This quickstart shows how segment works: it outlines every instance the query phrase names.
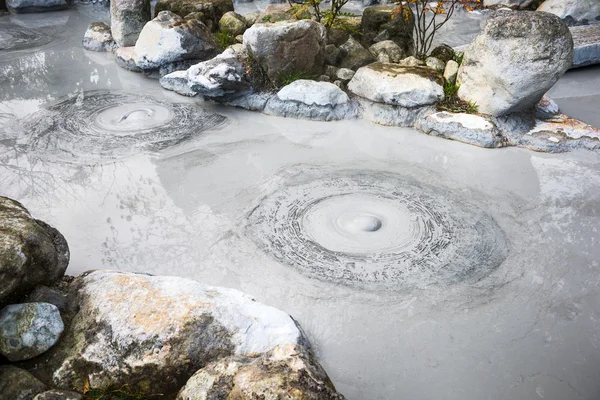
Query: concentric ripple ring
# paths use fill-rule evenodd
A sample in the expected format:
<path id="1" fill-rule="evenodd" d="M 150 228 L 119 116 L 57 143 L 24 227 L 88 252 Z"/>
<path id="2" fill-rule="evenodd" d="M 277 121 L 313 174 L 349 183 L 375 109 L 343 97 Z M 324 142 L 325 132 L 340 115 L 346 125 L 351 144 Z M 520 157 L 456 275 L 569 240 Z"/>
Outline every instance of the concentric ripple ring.
<path id="1" fill-rule="evenodd" d="M 60 100 L 46 107 L 29 118 L 24 130 L 31 136 L 28 146 L 46 156 L 51 155 L 62 158 L 88 158 L 95 155 L 103 159 L 128 155 L 144 150 L 157 150 L 180 143 L 192 137 L 199 136 L 203 131 L 216 128 L 224 123 L 228 118 L 207 110 L 195 104 L 170 102 L 139 94 L 103 90 L 83 92 L 76 96 Z"/>
<path id="2" fill-rule="evenodd" d="M 261 249 L 281 262 L 312 278 L 349 286 L 392 289 L 476 281 L 484 277 L 500 265 L 508 255 L 509 243 L 502 229 L 490 215 L 449 190 L 430 186 L 399 175 L 377 171 L 344 170 L 318 177 L 307 174 L 290 182 L 266 197 L 249 213 L 245 230 Z"/>

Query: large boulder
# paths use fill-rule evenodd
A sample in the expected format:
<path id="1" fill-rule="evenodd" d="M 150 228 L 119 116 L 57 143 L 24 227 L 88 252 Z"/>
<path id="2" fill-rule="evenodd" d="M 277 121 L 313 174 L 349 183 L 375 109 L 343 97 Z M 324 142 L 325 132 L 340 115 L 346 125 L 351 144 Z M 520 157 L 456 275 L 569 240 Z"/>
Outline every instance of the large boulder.
<path id="1" fill-rule="evenodd" d="M 217 100 L 228 100 L 243 95 L 251 89 L 250 84 L 246 75 L 246 61 L 244 56 L 237 53 L 231 49 L 227 49 L 221 54 L 210 60 L 202 62 L 191 67 L 183 74 L 178 72 L 164 76 L 160 81 L 162 86 L 169 90 L 173 90 L 184 95 L 190 92 L 194 94 L 199 94 L 205 98 Z"/>
<path id="2" fill-rule="evenodd" d="M 436 103 L 444 100 L 443 79 L 440 74 L 428 68 L 422 67 L 406 67 L 395 64 L 373 63 L 358 70 L 348 85 L 348 89 L 356 95 L 378 103 L 409 108 L 420 107 Z"/>
<path id="3" fill-rule="evenodd" d="M 41 12 L 62 10 L 68 8 L 73 3 L 72 0 L 6 0 L 6 8 L 13 13 L 36 13 Z"/>
<path id="4" fill-rule="evenodd" d="M 103 388 L 112 385 L 119 387 L 127 384 L 131 391 L 146 394 L 162 393 L 167 398 L 176 393 L 195 372 L 210 362 L 232 355 L 251 355 L 268 351 L 280 344 L 306 344 L 305 338 L 293 319 L 284 312 L 257 302 L 251 297 L 236 290 L 203 285 L 195 281 L 176 277 L 151 276 L 113 271 L 94 271 L 82 275 L 73 282 L 69 294 L 75 313 L 59 344 L 50 350 L 46 362 L 41 365 L 40 374 L 51 374 L 54 384 L 60 388 L 81 390 L 88 381 L 91 387 Z"/>
<path id="5" fill-rule="evenodd" d="M 313 355 L 301 346 L 293 345 L 282 345 L 258 357 L 246 357 L 234 356 L 209 364 L 191 377 L 177 396 L 177 400 L 224 399 L 290 399 L 323 400 L 344 400 L 343 396 L 337 392 L 326 373 L 316 360 Z"/>
<path id="6" fill-rule="evenodd" d="M 205 25 L 197 20 L 184 20 L 176 14 L 169 11 L 161 11 L 156 18 L 146 24 L 140 34 L 135 46 L 134 60 L 137 66 L 142 69 L 154 69 L 167 64 L 185 60 L 196 60 L 200 61 L 209 59 L 215 56 L 220 48 L 214 36 Z"/>
<path id="7" fill-rule="evenodd" d="M 24 296 L 36 286 L 41 284 L 50 285 L 63 277 L 69 261 L 69 252 L 67 242 L 58 231 L 42 221 L 33 219 L 25 207 L 18 202 L 5 197 L 0 197 L 0 261 L 0 307 L 1 307 Z"/>
<path id="8" fill-rule="evenodd" d="M 111 30 L 113 38 L 118 45 L 122 47 L 127 46 L 134 46 L 144 26 L 151 18 L 151 9 L 150 0 L 110 0 Z"/>
<path id="9" fill-rule="evenodd" d="M 573 40 L 567 26 L 556 16 L 548 13 L 527 11 L 515 12 L 499 11 L 489 19 L 483 31 L 465 51 L 463 62 L 459 70 L 457 82 L 460 87 L 458 95 L 461 99 L 476 103 L 480 112 L 496 116 L 522 111 L 533 107 L 567 70 L 573 62 Z"/>
<path id="10" fill-rule="evenodd" d="M 230 11 L 234 11 L 233 0 L 159 0 L 156 4 L 154 10 L 156 17 L 162 11 L 170 11 L 178 15 L 183 18 L 193 13 L 198 17 L 201 12 L 201 21 L 207 25 L 211 30 L 215 30 L 218 25 L 218 23 L 224 14 Z"/>
<path id="11" fill-rule="evenodd" d="M 47 390 L 48 388 L 45 384 L 41 382 L 28 372 L 14 366 L 4 365 L 0 365 L 0 398 L 8 400 L 31 400 L 38 394 Z"/>
<path id="12" fill-rule="evenodd" d="M 414 50 L 413 36 L 414 22 L 414 16 L 408 7 L 404 7 L 401 11 L 397 6 L 371 6 L 364 9 L 361 22 L 362 41 L 364 46 L 369 47 L 375 42 L 386 40 L 391 40 L 400 46 L 405 53 L 412 54 Z"/>
<path id="13" fill-rule="evenodd" d="M 10 305 L 0 311 L 0 353 L 11 361 L 21 361 L 35 357 L 45 352 L 57 343 L 64 328 L 58 307 L 47 303 L 26 303 Z"/>
<path id="14" fill-rule="evenodd" d="M 554 14 L 558 16 L 569 25 L 579 25 L 596 24 L 600 23 L 600 1 L 596 0 L 545 0 L 537 10 Z"/>
<path id="15" fill-rule="evenodd" d="M 324 67 L 325 43 L 325 29 L 323 25 L 310 20 L 304 20 L 295 22 L 285 21 L 272 24 L 255 24 L 244 33 L 243 41 L 249 55 L 264 71 L 272 83 L 280 83 L 282 74 L 291 73 L 312 73 L 320 75 Z"/>
<path id="16" fill-rule="evenodd" d="M 505 7 L 513 9 L 518 9 L 522 10 L 530 8 L 537 0 L 483 0 L 483 6 L 487 8 L 503 8 Z"/>

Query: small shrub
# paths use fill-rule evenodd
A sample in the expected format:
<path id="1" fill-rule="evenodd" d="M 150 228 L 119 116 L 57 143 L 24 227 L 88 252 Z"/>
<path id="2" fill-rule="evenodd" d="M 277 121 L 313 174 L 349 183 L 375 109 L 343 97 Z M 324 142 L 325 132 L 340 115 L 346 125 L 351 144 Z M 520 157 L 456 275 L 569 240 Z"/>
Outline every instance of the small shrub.
<path id="1" fill-rule="evenodd" d="M 455 113 L 460 113 L 475 114 L 479 111 L 476 103 L 460 99 L 457 95 L 459 89 L 458 85 L 447 82 L 444 84 L 445 99 L 443 102 L 438 104 L 438 111 L 445 111 Z"/>
<path id="2" fill-rule="evenodd" d="M 229 33 L 227 32 L 222 31 L 218 31 L 215 35 L 216 38 L 221 47 L 224 49 L 230 46 L 231 45 L 236 43 L 235 37 Z"/>

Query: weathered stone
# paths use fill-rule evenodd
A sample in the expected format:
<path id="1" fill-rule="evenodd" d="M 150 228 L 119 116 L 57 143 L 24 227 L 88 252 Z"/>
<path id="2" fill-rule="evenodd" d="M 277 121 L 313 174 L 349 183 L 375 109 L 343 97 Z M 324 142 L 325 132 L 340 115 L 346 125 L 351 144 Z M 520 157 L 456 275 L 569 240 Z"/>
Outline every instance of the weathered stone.
<path id="1" fill-rule="evenodd" d="M 434 57 L 446 63 L 454 58 L 455 54 L 455 52 L 453 48 L 445 44 L 442 44 L 433 49 L 430 54 L 431 57 Z"/>
<path id="2" fill-rule="evenodd" d="M 27 298 L 27 303 L 48 303 L 53 305 L 57 307 L 61 312 L 66 310 L 67 303 L 66 301 L 66 297 L 64 296 L 58 291 L 42 285 L 35 288 L 29 295 Z"/>
<path id="3" fill-rule="evenodd" d="M 292 8 L 288 3 L 279 4 L 275 3 L 276 4 L 269 4 L 265 9 L 258 17 L 254 23 L 273 23 L 285 21 L 297 21 L 300 19 L 311 19 L 310 13 L 306 9 L 299 12 L 296 8 Z"/>
<path id="4" fill-rule="evenodd" d="M 46 303 L 27 303 L 23 304 L 16 304 L 7 306 L 0 311 L 0 353 L 11 361 L 21 361 L 35 357 L 43 353 L 56 344 L 64 328 L 60 313 L 56 306 Z"/>
<path id="5" fill-rule="evenodd" d="M 62 10 L 68 8 L 72 4 L 72 0 L 5 0 L 6 8 L 12 13 L 36 13 L 41 12 Z"/>
<path id="6" fill-rule="evenodd" d="M 110 0 L 111 20 L 111 30 L 113 38 L 120 47 L 134 46 L 144 26 L 151 18 L 151 9 L 150 0 Z"/>
<path id="7" fill-rule="evenodd" d="M 501 8 L 522 9 L 520 10 L 528 9 L 533 4 L 535 0 L 483 0 L 483 6 L 487 8 Z"/>
<path id="8" fill-rule="evenodd" d="M 325 42 L 325 28 L 321 24 L 308 20 L 303 20 L 296 22 L 280 22 L 272 24 L 255 24 L 244 33 L 244 44 L 250 57 L 261 66 L 270 80 L 274 83 L 279 83 L 281 74 L 291 72 L 310 72 L 316 74 L 321 74 L 324 64 Z"/>
<path id="9" fill-rule="evenodd" d="M 265 354 L 257 357 L 245 357 L 235 356 L 211 363 L 194 374 L 178 394 L 177 400 L 222 399 L 289 399 L 340 400 L 345 398 L 338 393 L 323 369 L 309 352 L 301 346 L 283 345 L 277 347 Z"/>
<path id="10" fill-rule="evenodd" d="M 256 21 L 260 15 L 260 13 L 252 12 L 253 13 L 248 13 L 243 15 L 244 19 L 246 22 L 247 27 L 250 27 L 256 23 Z"/>
<path id="11" fill-rule="evenodd" d="M 112 52 L 117 46 L 113 39 L 110 26 L 102 22 L 92 22 L 86 31 L 82 42 L 84 49 L 92 51 L 103 52 Z"/>
<path id="12" fill-rule="evenodd" d="M 336 77 L 337 73 L 339 70 L 339 68 L 329 65 L 327 65 L 325 70 L 325 74 L 329 76 L 332 80 L 333 79 Z"/>
<path id="13" fill-rule="evenodd" d="M 339 46 L 346 42 L 351 35 L 356 39 L 360 39 L 361 17 L 349 17 L 341 16 L 336 18 L 334 25 L 330 27 L 329 31 L 327 33 L 327 43 Z"/>
<path id="14" fill-rule="evenodd" d="M 406 58 L 406 52 L 401 48 L 394 42 L 390 40 L 386 40 L 373 44 L 369 49 L 369 50 L 378 62 L 387 63 L 398 63 L 402 60 Z"/>
<path id="15" fill-rule="evenodd" d="M 322 75 L 320 75 L 317 80 L 323 82 L 330 82 L 330 77 L 328 75 L 324 74 Z"/>
<path id="16" fill-rule="evenodd" d="M 49 390 L 41 393 L 35 396 L 32 400 L 82 400 L 83 396 L 80 394 L 75 392 L 63 390 L 59 390 L 53 389 L 55 390 Z"/>
<path id="17" fill-rule="evenodd" d="M 268 114 L 297 118 L 316 120 L 335 120 L 356 118 L 358 109 L 350 101 L 348 95 L 337 86 L 328 82 L 320 82 L 308 80 L 297 80 L 282 88 L 277 94 L 277 96 L 269 100 L 265 107 L 264 112 Z"/>
<path id="18" fill-rule="evenodd" d="M 280 344 L 306 344 L 304 337 L 292 318 L 283 312 L 259 303 L 249 296 L 236 290 L 207 286 L 191 280 L 175 277 L 161 277 L 111 271 L 94 271 L 82 275 L 72 283 L 70 297 L 76 312 L 58 345 L 51 349 L 46 362 L 41 367 L 40 374 L 49 374 L 58 388 L 81 390 L 87 381 L 91 387 L 103 388 L 111 384 L 120 387 L 127 384 L 130 390 L 148 394 L 161 393 L 167 398 L 177 392 L 193 373 L 210 362 L 231 355 L 248 355 L 265 352 Z"/>
<path id="19" fill-rule="evenodd" d="M 8 400 L 31 400 L 38 394 L 47 390 L 48 388 L 45 384 L 41 382 L 28 372 L 22 369 L 13 366 L 5 365 L 0 365 L 0 398 Z"/>
<path id="20" fill-rule="evenodd" d="M 558 104 L 545 94 L 540 101 L 536 104 L 535 109 L 535 114 L 537 118 L 544 119 L 548 119 L 553 117 L 559 114 L 560 110 Z"/>
<path id="21" fill-rule="evenodd" d="M 223 15 L 218 24 L 220 31 L 228 33 L 234 37 L 243 34 L 246 29 L 247 25 L 245 18 L 241 15 L 233 11 L 229 11 Z"/>
<path id="22" fill-rule="evenodd" d="M 362 43 L 367 47 L 373 44 L 375 39 L 382 31 L 386 31 L 384 40 L 392 40 L 402 48 L 406 54 L 412 54 L 414 50 L 413 47 L 413 38 L 414 16 L 408 7 L 404 7 L 404 11 L 394 17 L 392 16 L 397 10 L 397 6 L 372 6 L 364 9 L 361 23 L 362 39 Z"/>
<path id="23" fill-rule="evenodd" d="M 486 148 L 491 148 L 502 147 L 506 145 L 506 140 L 491 122 L 480 116 L 460 113 L 438 112 L 416 122 L 417 128 L 430 135 L 458 141 Z"/>
<path id="24" fill-rule="evenodd" d="M 442 61 L 434 57 L 429 57 L 425 60 L 426 66 L 436 71 L 443 73 L 445 70 L 445 63 Z"/>
<path id="25" fill-rule="evenodd" d="M 193 97 L 197 95 L 188 85 L 187 70 L 183 71 L 176 71 L 166 75 L 162 76 L 159 81 L 163 88 L 177 93 L 184 96 Z"/>
<path id="26" fill-rule="evenodd" d="M 131 46 L 129 47 L 119 47 L 115 52 L 115 58 L 116 64 L 122 68 L 126 69 L 133 72 L 141 72 L 141 68 L 138 67 L 135 61 L 135 47 Z"/>
<path id="27" fill-rule="evenodd" d="M 419 67 L 405 67 L 393 64 L 374 63 L 358 70 L 348 85 L 349 90 L 357 95 L 375 102 L 385 103 L 385 104 L 410 108 L 419 107 L 436 103 L 444 100 L 443 79 L 441 75 L 427 68 Z"/>
<path id="28" fill-rule="evenodd" d="M 569 25 L 579 25 L 596 24 L 600 23 L 600 1 L 596 0 L 545 0 L 537 10 L 550 13 L 555 14 Z"/>
<path id="29" fill-rule="evenodd" d="M 0 197 L 0 261 L 0 307 L 23 297 L 36 286 L 42 284 L 50 285 L 62 277 L 68 265 L 69 259 L 69 252 L 67 242 L 58 231 L 42 221 L 33 219 L 27 210 L 18 202 L 5 197 Z"/>
<path id="30" fill-rule="evenodd" d="M 369 50 L 365 49 L 358 41 L 351 37 L 340 47 L 342 58 L 340 63 L 340 67 L 355 70 L 376 60 Z"/>
<path id="31" fill-rule="evenodd" d="M 328 44 L 327 46 L 326 44 L 324 51 L 324 55 L 325 63 L 330 65 L 335 66 L 339 65 L 340 59 L 341 61 L 342 54 L 338 47 L 332 44 Z"/>
<path id="32" fill-rule="evenodd" d="M 444 70 L 444 74 L 443 75 L 445 80 L 449 83 L 454 85 L 456 82 L 458 72 L 459 68 L 459 64 L 455 61 L 453 60 L 449 60 L 451 61 L 448 61 Z"/>
<path id="33" fill-rule="evenodd" d="M 600 24 L 593 24 L 595 25 L 576 26 L 570 28 L 574 43 L 574 52 L 573 67 L 580 67 L 597 64 L 600 64 Z"/>
<path id="34" fill-rule="evenodd" d="M 378 102 L 374 102 L 365 98 L 358 97 L 361 107 L 361 116 L 365 119 L 375 123 L 388 126 L 407 127 L 413 127 L 418 120 L 425 118 L 436 111 L 436 106 L 427 106 L 411 108 L 386 104 Z"/>
<path id="35" fill-rule="evenodd" d="M 212 30 L 216 29 L 220 20 L 225 13 L 230 11 L 234 11 L 233 0 L 159 0 L 156 4 L 154 9 L 155 17 L 162 11 L 170 11 L 184 18 L 191 13 L 202 13 L 200 21 Z"/>
<path id="36" fill-rule="evenodd" d="M 194 92 L 206 98 L 218 100 L 229 99 L 243 95 L 251 89 L 251 85 L 246 76 L 246 57 L 236 53 L 233 50 L 229 49 L 211 60 L 200 63 L 191 67 L 187 72 L 188 87 Z"/>
<path id="37" fill-rule="evenodd" d="M 205 60 L 214 57 L 218 52 L 219 47 L 214 36 L 205 25 L 196 20 L 185 20 L 170 11 L 164 11 L 159 13 L 157 17 L 145 25 L 136 43 L 134 53 L 134 59 L 137 66 L 142 69 L 154 69 L 167 64 L 185 60 Z"/>
<path id="38" fill-rule="evenodd" d="M 502 11 L 494 14 L 488 21 L 483 31 L 468 48 L 465 52 L 463 62 L 459 70 L 457 81 L 460 86 L 458 95 L 461 99 L 476 103 L 480 112 L 497 116 L 532 108 L 573 63 L 573 41 L 568 28 L 558 17 L 547 13 L 525 11 L 517 12 L 508 12 Z"/>
<path id="39" fill-rule="evenodd" d="M 425 62 L 413 56 L 410 56 L 400 61 L 399 64 L 403 66 L 413 67 L 418 66 L 426 66 Z"/>
<path id="40" fill-rule="evenodd" d="M 355 75 L 355 71 L 345 68 L 341 68 L 336 71 L 335 78 L 337 78 L 337 80 L 339 80 L 344 83 L 348 83 L 354 76 Z"/>

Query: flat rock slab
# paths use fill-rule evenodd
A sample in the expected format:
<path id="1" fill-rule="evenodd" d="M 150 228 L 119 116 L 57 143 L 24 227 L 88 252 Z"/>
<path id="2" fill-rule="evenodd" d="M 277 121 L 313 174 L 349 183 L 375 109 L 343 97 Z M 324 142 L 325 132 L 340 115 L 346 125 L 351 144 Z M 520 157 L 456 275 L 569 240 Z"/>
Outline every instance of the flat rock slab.
<path id="1" fill-rule="evenodd" d="M 596 64 L 600 64 L 600 24 L 596 24 L 594 25 L 588 25 L 571 27 L 570 29 L 574 42 L 574 55 L 573 68 L 581 67 Z"/>
<path id="2" fill-rule="evenodd" d="M 417 122 L 417 127 L 430 135 L 458 141 L 486 148 L 504 147 L 505 145 L 503 138 L 499 133 L 495 125 L 483 117 L 476 115 L 461 113 L 438 112 L 427 117 Z"/>

